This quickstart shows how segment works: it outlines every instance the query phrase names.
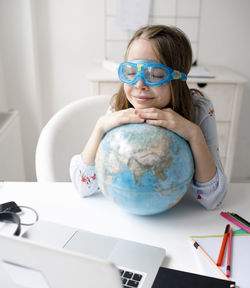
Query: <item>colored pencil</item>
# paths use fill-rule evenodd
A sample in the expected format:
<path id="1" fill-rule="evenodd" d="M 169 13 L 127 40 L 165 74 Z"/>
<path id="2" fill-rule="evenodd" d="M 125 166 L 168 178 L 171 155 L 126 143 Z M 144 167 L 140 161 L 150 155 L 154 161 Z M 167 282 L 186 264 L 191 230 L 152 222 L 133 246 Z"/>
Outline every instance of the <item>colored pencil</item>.
<path id="1" fill-rule="evenodd" d="M 249 233 L 250 233 L 250 227 L 248 227 L 245 225 L 244 225 L 240 222 L 234 218 L 228 213 L 224 212 L 222 212 L 219 214 L 228 220 L 244 230 Z"/>
<path id="2" fill-rule="evenodd" d="M 242 223 L 242 224 L 248 226 L 246 227 L 250 227 L 250 223 L 246 220 L 237 214 L 235 213 L 229 213 L 232 217 Z"/>
<path id="3" fill-rule="evenodd" d="M 209 256 L 201 247 L 198 243 L 198 242 L 191 238 L 191 242 L 192 241 L 195 248 L 199 250 L 202 254 L 210 263 L 214 268 L 220 275 L 223 279 L 230 281 L 230 280 L 216 264 Z"/>
<path id="4" fill-rule="evenodd" d="M 229 277 L 230 277 L 231 263 L 231 258 L 232 242 L 232 228 L 230 229 L 229 240 L 228 250 L 227 257 L 227 261 L 226 276 Z"/>
<path id="5" fill-rule="evenodd" d="M 230 226 L 231 225 L 227 224 L 225 230 L 224 235 L 223 237 L 221 246 L 217 261 L 217 266 L 221 266 L 224 255 L 224 253 L 228 237 L 230 230 Z"/>

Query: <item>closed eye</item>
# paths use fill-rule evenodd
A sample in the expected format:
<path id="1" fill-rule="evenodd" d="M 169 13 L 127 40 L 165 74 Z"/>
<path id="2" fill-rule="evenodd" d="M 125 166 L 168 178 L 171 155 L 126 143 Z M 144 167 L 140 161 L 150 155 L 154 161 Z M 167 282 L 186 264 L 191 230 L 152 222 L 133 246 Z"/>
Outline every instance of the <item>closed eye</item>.
<path id="1" fill-rule="evenodd" d="M 152 75 L 153 78 L 162 79 L 164 79 L 165 75 Z"/>

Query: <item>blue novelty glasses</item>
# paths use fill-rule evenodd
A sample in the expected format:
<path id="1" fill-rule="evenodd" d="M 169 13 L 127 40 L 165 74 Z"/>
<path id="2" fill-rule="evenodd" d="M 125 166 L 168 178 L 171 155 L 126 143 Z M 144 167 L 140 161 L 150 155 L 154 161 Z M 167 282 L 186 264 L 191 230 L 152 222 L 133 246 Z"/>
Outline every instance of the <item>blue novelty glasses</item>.
<path id="1" fill-rule="evenodd" d="M 169 67 L 165 65 L 154 61 L 148 60 L 134 60 L 131 62 L 124 62 L 120 64 L 118 71 L 119 79 L 124 83 L 132 85 L 136 84 L 139 79 L 142 79 L 146 85 L 153 86 L 161 85 L 165 83 L 169 82 L 174 79 L 179 79 L 185 82 L 187 78 L 186 74 L 180 72 Z"/>

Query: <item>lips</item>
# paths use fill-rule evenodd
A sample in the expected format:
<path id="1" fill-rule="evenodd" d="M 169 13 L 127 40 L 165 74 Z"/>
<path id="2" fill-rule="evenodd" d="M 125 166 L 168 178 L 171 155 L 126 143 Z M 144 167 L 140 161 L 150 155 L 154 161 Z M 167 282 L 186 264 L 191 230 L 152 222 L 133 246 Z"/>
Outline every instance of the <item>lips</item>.
<path id="1" fill-rule="evenodd" d="M 136 95 L 132 97 L 136 99 L 136 100 L 143 101 L 148 101 L 153 99 L 153 97 L 149 96 L 140 95 Z"/>

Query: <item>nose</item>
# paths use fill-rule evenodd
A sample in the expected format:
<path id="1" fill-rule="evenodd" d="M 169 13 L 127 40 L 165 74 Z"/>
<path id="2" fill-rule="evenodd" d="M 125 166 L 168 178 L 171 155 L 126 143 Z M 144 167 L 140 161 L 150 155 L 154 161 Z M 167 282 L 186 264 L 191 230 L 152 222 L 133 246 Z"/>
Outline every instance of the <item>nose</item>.
<path id="1" fill-rule="evenodd" d="M 144 82 L 141 77 L 140 79 L 139 77 L 139 79 L 134 86 L 135 88 L 140 89 L 147 89 L 148 87 Z"/>

